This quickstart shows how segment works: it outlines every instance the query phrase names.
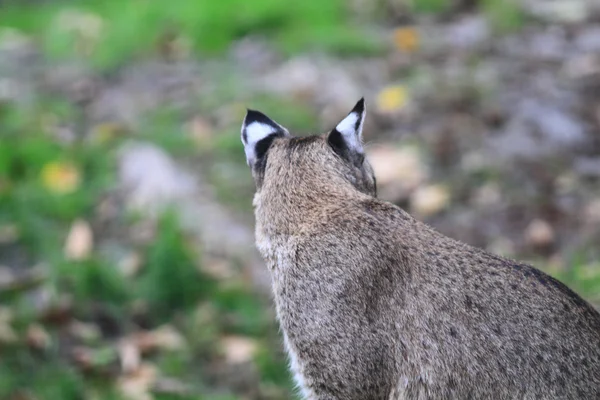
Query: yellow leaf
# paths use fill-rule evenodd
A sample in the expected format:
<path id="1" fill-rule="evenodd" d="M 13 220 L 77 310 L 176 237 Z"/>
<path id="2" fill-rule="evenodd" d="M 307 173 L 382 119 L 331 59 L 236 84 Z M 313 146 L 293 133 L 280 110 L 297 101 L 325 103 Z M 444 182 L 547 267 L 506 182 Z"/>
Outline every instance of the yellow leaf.
<path id="1" fill-rule="evenodd" d="M 103 144 L 107 143 L 111 141 L 120 135 L 125 134 L 127 130 L 125 126 L 117 122 L 107 122 L 96 125 L 93 129 L 92 134 L 92 138 L 95 142 L 99 144 Z"/>
<path id="2" fill-rule="evenodd" d="M 79 171 L 74 165 L 67 162 L 50 162 L 43 167 L 41 174 L 42 181 L 45 187 L 50 191 L 59 194 L 66 194 L 74 192 L 79 187 L 81 179 Z"/>
<path id="3" fill-rule="evenodd" d="M 414 52 L 419 46 L 419 35 L 416 29 L 412 27 L 404 27 L 395 29 L 393 34 L 393 38 L 395 46 L 400 50 L 406 52 Z"/>
<path id="4" fill-rule="evenodd" d="M 377 97 L 377 109 L 381 112 L 388 113 L 400 110 L 406 106 L 408 99 L 408 95 L 407 91 L 403 86 L 399 85 L 394 85 L 386 88 L 381 91 Z"/>

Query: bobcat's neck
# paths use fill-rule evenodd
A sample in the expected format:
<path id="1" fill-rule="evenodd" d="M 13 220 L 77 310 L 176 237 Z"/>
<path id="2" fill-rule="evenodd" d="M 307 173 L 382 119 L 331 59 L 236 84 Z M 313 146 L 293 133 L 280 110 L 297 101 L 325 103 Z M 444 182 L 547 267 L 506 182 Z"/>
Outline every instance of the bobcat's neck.
<path id="1" fill-rule="evenodd" d="M 348 208 L 351 204 L 369 196 L 359 192 L 351 186 L 314 185 L 308 189 L 296 190 L 294 188 L 287 190 L 285 188 L 273 190 L 267 187 L 256 193 L 253 202 L 255 214 L 257 233 L 268 237 L 295 236 L 301 236 L 313 232 L 316 227 L 326 224 L 332 214 L 341 209 Z"/>

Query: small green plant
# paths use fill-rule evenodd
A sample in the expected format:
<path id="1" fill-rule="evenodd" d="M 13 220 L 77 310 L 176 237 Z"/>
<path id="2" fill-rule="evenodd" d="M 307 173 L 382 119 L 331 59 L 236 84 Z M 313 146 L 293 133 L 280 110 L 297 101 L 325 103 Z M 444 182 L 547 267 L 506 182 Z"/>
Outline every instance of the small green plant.
<path id="1" fill-rule="evenodd" d="M 42 101 L 28 111 L 9 105 L 5 105 L 0 116 L 0 165 L 0 222 L 17 226 L 20 234 L 21 243 L 25 245 L 36 255 L 55 253 L 60 246 L 58 242 L 72 220 L 90 212 L 98 196 L 112 183 L 114 170 L 113 163 L 113 154 L 109 149 L 82 141 L 76 141 L 72 143 L 59 143 L 38 121 L 44 118 L 69 118 L 69 107 L 58 100 L 53 106 Z"/>
<path id="2" fill-rule="evenodd" d="M 146 301 L 152 317 L 162 320 L 169 318 L 176 311 L 189 309 L 197 304 L 200 299 L 207 296 L 210 292 L 213 282 L 199 271 L 196 261 L 198 259 L 186 239 L 184 233 L 180 227 L 178 217 L 175 211 L 169 210 L 162 215 L 158 222 L 157 235 L 154 241 L 148 246 L 147 259 L 138 283 L 139 287 L 139 297 Z"/>
<path id="3" fill-rule="evenodd" d="M 121 273 L 117 270 L 116 266 L 105 263 L 97 259 L 93 258 L 88 260 L 76 262 L 68 262 L 61 266 L 62 274 L 63 279 L 70 281 L 71 290 L 79 301 L 93 301 L 105 303 L 109 306 L 121 306 L 131 299 L 131 294 L 129 290 L 128 285 Z"/>
<path id="4" fill-rule="evenodd" d="M 579 294 L 597 306 L 600 305 L 600 263 L 596 262 L 586 262 L 580 257 L 574 257 L 570 266 L 560 271 L 556 275 L 556 277 Z"/>
<path id="5" fill-rule="evenodd" d="M 430 14 L 439 14 L 443 12 L 447 11 L 451 4 L 449 0 L 410 0 L 410 6 L 413 11 L 417 13 Z"/>
<path id="6" fill-rule="evenodd" d="M 0 398 L 6 399 L 19 398 L 19 394 L 30 394 L 43 399 L 57 399 L 74 400 L 82 398 L 85 386 L 82 377 L 74 370 L 57 359 L 55 354 L 47 354 L 45 360 L 41 360 L 24 348 L 15 348 L 3 353 L 3 358 L 0 364 Z"/>
<path id="7" fill-rule="evenodd" d="M 518 1 L 514 0 L 481 0 L 481 8 L 494 27 L 501 32 L 511 32 L 520 29 L 524 24 L 525 15 Z"/>

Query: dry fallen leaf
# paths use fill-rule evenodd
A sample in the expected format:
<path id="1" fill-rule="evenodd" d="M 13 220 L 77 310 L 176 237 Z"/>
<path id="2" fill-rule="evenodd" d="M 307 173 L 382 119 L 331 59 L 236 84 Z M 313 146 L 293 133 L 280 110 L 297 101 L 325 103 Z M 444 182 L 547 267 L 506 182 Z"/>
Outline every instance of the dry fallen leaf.
<path id="1" fill-rule="evenodd" d="M 152 400 L 153 398 L 150 392 L 158 377 L 157 369 L 152 365 L 147 363 L 143 363 L 136 370 L 124 375 L 119 378 L 117 385 L 120 391 L 125 398 L 131 400 Z"/>
<path id="2" fill-rule="evenodd" d="M 203 260 L 203 261 L 200 267 L 202 271 L 217 279 L 227 280 L 233 278 L 234 274 L 230 261 L 222 258 L 214 258 L 212 259 Z"/>
<path id="3" fill-rule="evenodd" d="M 173 327 L 169 325 L 164 325 L 152 331 L 145 331 L 134 334 L 131 339 L 140 352 L 144 354 L 158 349 L 173 350 L 178 350 L 184 348 L 186 343 L 184 337 Z"/>
<path id="4" fill-rule="evenodd" d="M 408 146 L 396 148 L 388 146 L 377 146 L 369 149 L 369 160 L 377 177 L 377 182 L 384 185 L 398 181 L 404 182 L 407 186 L 412 188 L 421 183 L 426 177 L 426 173 L 424 164 L 418 149 Z"/>
<path id="5" fill-rule="evenodd" d="M 26 338 L 28 345 L 33 348 L 40 349 L 45 349 L 49 347 L 51 343 L 51 339 L 49 334 L 47 332 L 41 325 L 37 324 L 32 324 L 27 328 Z"/>
<path id="6" fill-rule="evenodd" d="M 13 316 L 12 310 L 7 307 L 0 307 L 0 343 L 13 343 L 17 341 L 17 336 L 11 324 Z"/>
<path id="7" fill-rule="evenodd" d="M 231 364 L 238 364 L 247 362 L 252 360 L 257 349 L 257 342 L 247 337 L 239 336 L 227 336 L 221 339 L 222 348 L 223 348 L 226 361 Z"/>
<path id="8" fill-rule="evenodd" d="M 88 223 L 83 220 L 76 220 L 73 224 L 67 237 L 64 249 L 64 252 L 67 259 L 77 261 L 86 259 L 91 253 L 93 246 L 93 233 Z"/>
<path id="9" fill-rule="evenodd" d="M 554 242 L 555 235 L 553 227 L 547 222 L 543 220 L 539 219 L 534 219 L 528 226 L 525 231 L 525 240 L 531 245 L 538 247 L 542 247 L 550 245 Z"/>
<path id="10" fill-rule="evenodd" d="M 600 223 L 600 199 L 593 199 L 585 206 L 584 210 L 584 214 L 587 222 L 594 224 Z"/>
<path id="11" fill-rule="evenodd" d="M 133 340 L 129 339 L 124 339 L 120 341 L 118 346 L 118 350 L 121 366 L 122 371 L 127 374 L 136 371 L 140 367 L 141 359 L 140 350 L 137 345 Z"/>
<path id="12" fill-rule="evenodd" d="M 391 113 L 399 111 L 406 107 L 408 100 L 409 96 L 407 90 L 404 86 L 398 85 L 394 85 L 385 88 L 381 90 L 376 99 L 376 108 L 378 112 L 385 113 Z"/>
<path id="13" fill-rule="evenodd" d="M 80 185 L 81 177 L 78 169 L 73 164 L 66 162 L 57 162 L 50 162 L 43 167 L 41 173 L 42 182 L 46 189 L 57 194 L 68 194 L 74 192 Z"/>
<path id="14" fill-rule="evenodd" d="M 377 179 L 378 191 L 381 197 L 390 201 L 395 201 L 407 197 L 409 193 L 426 180 L 427 176 L 426 167 L 417 148 L 409 146 L 397 148 L 389 146 L 376 146 L 368 149 L 369 160 L 374 170 Z"/>
<path id="15" fill-rule="evenodd" d="M 94 324 L 81 322 L 82 321 L 73 320 L 69 326 L 69 331 L 74 337 L 79 339 L 84 342 L 93 342 L 98 340 L 101 336 L 101 332 L 97 325 Z"/>
<path id="16" fill-rule="evenodd" d="M 420 41 L 418 31 L 413 27 L 402 27 L 394 30 L 393 35 L 394 43 L 396 47 L 400 50 L 404 52 L 414 52 L 419 46 Z"/>
<path id="17" fill-rule="evenodd" d="M 443 209 L 448 206 L 450 199 L 450 195 L 447 188 L 445 186 L 437 184 L 425 186 L 419 188 L 413 192 L 410 198 L 410 207 L 413 212 L 422 217 L 425 217 L 433 215 L 439 212 Z"/>

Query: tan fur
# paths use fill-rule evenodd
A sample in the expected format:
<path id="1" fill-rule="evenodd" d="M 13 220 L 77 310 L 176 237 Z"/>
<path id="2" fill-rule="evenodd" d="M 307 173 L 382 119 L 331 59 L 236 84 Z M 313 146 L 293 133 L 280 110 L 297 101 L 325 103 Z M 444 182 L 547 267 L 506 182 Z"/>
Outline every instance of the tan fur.
<path id="1" fill-rule="evenodd" d="M 257 246 L 271 271 L 275 305 L 294 373 L 306 399 L 600 399 L 600 315 L 591 306 L 562 284 L 530 266 L 490 254 L 449 238 L 413 218 L 396 206 L 376 198 L 374 178 L 367 162 L 352 162 L 332 150 L 326 135 L 298 138 L 283 135 L 273 139 L 261 165 L 252 168 L 258 189 L 254 198 Z"/>

